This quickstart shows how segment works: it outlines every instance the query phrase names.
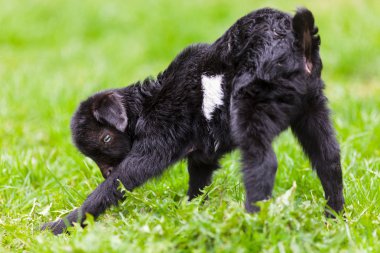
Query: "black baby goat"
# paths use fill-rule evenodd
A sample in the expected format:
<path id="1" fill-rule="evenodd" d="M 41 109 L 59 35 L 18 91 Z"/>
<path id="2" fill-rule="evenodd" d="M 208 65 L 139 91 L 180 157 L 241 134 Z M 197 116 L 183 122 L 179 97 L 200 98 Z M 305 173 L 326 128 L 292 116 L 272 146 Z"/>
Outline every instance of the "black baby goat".
<path id="1" fill-rule="evenodd" d="M 95 161 L 100 168 L 105 180 L 88 197 L 81 207 L 75 210 L 66 217 L 44 225 L 42 229 L 51 229 L 55 235 L 61 233 L 74 222 L 83 223 L 86 212 L 97 217 L 112 205 L 116 205 L 124 196 L 118 188 L 120 182 L 130 191 L 162 173 L 170 165 L 187 157 L 190 178 L 188 193 L 190 200 L 198 195 L 203 188 L 210 183 L 213 171 L 218 168 L 218 161 L 221 156 L 235 148 L 241 149 L 243 161 L 242 169 L 246 193 L 245 206 L 248 212 L 260 211 L 255 202 L 269 198 L 272 192 L 277 166 L 277 160 L 271 145 L 275 137 L 290 126 L 321 180 L 328 206 L 337 212 L 342 211 L 344 200 L 339 146 L 329 116 L 326 98 L 323 93 L 324 84 L 321 78 L 322 65 L 319 53 L 320 40 L 312 13 L 306 9 L 299 9 L 294 17 L 276 10 L 265 8 L 253 12 L 241 18 L 221 37 L 212 44 L 197 44 L 184 49 L 164 71 L 154 80 L 149 79 L 126 87 L 97 93 L 81 103 L 72 120 L 71 125 L 74 143 L 82 153 Z"/>

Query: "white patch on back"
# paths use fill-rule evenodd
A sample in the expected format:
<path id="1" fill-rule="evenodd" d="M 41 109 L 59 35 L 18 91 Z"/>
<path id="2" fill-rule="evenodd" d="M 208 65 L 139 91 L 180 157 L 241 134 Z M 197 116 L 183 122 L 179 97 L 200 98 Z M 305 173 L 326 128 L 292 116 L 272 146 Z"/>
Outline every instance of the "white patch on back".
<path id="1" fill-rule="evenodd" d="M 203 103 L 202 107 L 204 115 L 205 116 L 207 120 L 211 120 L 212 116 L 212 114 L 217 107 L 223 104 L 223 92 L 222 87 L 223 75 L 219 75 L 211 76 L 202 75 L 201 79 L 202 83 L 203 95 Z"/>

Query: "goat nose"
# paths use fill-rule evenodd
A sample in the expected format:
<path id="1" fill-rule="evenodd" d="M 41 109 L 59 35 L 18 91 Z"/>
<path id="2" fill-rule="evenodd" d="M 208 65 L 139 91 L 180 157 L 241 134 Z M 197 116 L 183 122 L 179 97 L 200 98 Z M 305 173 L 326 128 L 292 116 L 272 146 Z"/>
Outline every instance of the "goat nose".
<path id="1" fill-rule="evenodd" d="M 113 167 L 109 166 L 109 165 L 97 163 L 98 164 L 98 168 L 99 167 L 103 177 L 106 179 L 111 173 L 113 169 Z"/>

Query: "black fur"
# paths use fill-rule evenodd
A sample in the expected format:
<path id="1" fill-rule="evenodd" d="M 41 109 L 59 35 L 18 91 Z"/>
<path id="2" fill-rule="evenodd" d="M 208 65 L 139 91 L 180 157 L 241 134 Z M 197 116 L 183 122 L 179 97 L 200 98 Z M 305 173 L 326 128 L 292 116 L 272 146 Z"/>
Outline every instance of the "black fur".
<path id="1" fill-rule="evenodd" d="M 221 156 L 235 148 L 239 148 L 242 153 L 244 182 L 246 190 L 246 208 L 250 213 L 260 209 L 253 203 L 271 197 L 277 165 L 276 156 L 271 146 L 273 139 L 290 126 L 308 156 L 322 183 L 329 206 L 337 212 L 342 210 L 344 200 L 339 148 L 329 117 L 329 112 L 323 90 L 324 85 L 321 79 L 322 64 L 319 54 L 320 41 L 311 12 L 305 9 L 298 10 L 294 17 L 282 12 L 266 8 L 251 13 L 240 19 L 221 37 L 211 45 L 205 44 L 192 45 L 181 52 L 163 73 L 159 74 L 156 80 L 148 80 L 124 88 L 105 91 L 94 95 L 81 103 L 72 120 L 73 140 L 80 151 L 98 164 L 106 180 L 91 193 L 81 207 L 75 210 L 64 219 L 45 224 L 43 228 L 51 229 L 55 234 L 61 233 L 75 221 L 83 224 L 85 212 L 91 214 L 96 218 L 112 205 L 116 205 L 124 196 L 118 189 L 119 181 L 130 191 L 163 172 L 168 166 L 184 158 L 188 158 L 188 169 L 190 177 L 188 194 L 190 199 L 198 195 L 203 188 L 210 183 L 213 171 L 218 168 L 218 161 Z M 203 94 L 201 80 L 202 75 L 223 75 L 223 104 L 215 109 L 210 120 L 206 119 L 202 111 Z"/>

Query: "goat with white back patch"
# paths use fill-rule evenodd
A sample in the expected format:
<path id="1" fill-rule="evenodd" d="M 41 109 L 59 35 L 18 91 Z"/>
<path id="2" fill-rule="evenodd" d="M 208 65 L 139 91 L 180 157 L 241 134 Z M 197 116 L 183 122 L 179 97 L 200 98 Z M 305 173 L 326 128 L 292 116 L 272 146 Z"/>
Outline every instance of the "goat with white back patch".
<path id="1" fill-rule="evenodd" d="M 96 94 L 81 103 L 72 119 L 71 125 L 73 140 L 78 149 L 97 163 L 105 179 L 88 197 L 82 205 L 64 218 L 44 225 L 42 229 L 49 229 L 58 234 L 66 230 L 66 226 L 78 222 L 83 225 L 86 212 L 96 217 L 123 198 L 123 194 L 118 187 L 120 182 L 130 191 L 159 175 L 173 163 L 186 158 L 188 162 L 189 182 L 188 199 L 196 197 L 211 180 L 213 172 L 219 167 L 218 160 L 225 154 L 236 148 L 241 149 L 243 178 L 246 191 L 245 207 L 248 212 L 260 211 L 254 203 L 271 197 L 277 166 L 276 156 L 272 148 L 273 139 L 290 126 L 321 180 L 328 206 L 336 212 L 342 211 L 344 200 L 339 146 L 329 116 L 326 98 L 323 93 L 324 84 L 321 78 L 322 65 L 319 53 L 320 40 L 312 13 L 306 9 L 299 9 L 294 16 L 276 10 L 265 8 L 253 12 L 241 18 L 221 37 L 213 43 L 192 45 L 181 52 L 168 67 L 154 79 L 150 79 L 123 88 L 104 91 Z"/>

